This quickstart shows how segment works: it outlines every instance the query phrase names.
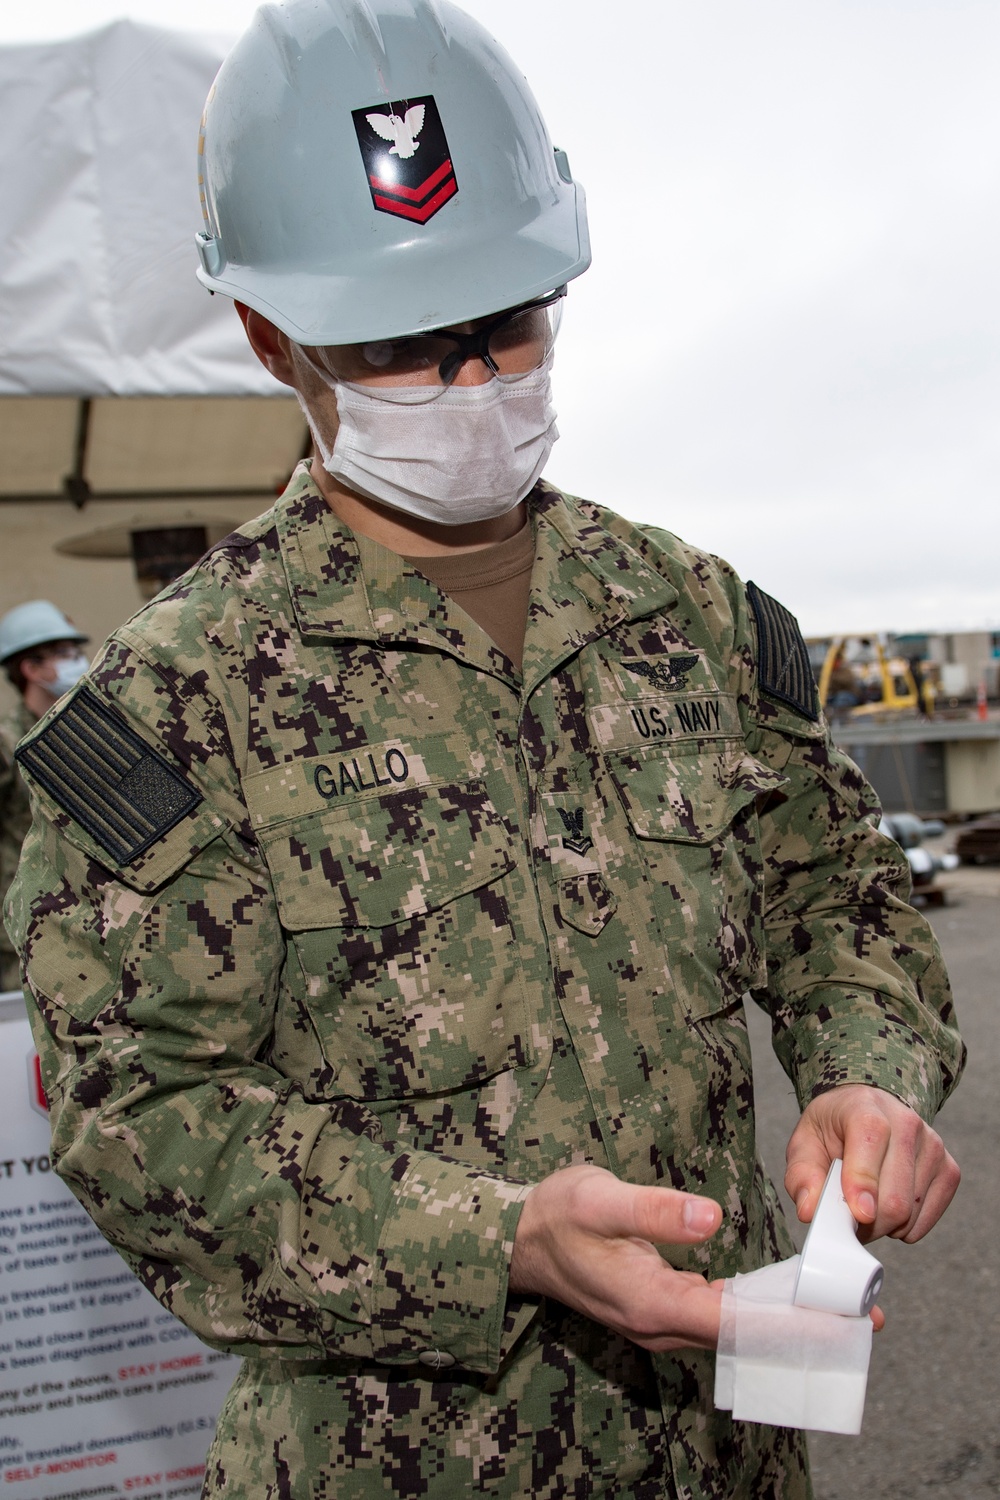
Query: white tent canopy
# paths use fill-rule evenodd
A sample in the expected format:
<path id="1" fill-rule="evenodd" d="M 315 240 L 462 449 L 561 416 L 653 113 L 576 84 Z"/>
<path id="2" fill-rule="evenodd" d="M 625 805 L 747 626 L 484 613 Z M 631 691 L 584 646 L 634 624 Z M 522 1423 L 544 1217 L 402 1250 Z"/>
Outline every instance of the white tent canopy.
<path id="1" fill-rule="evenodd" d="M 273 396 L 283 390 L 255 361 L 227 299 L 213 298 L 196 282 L 194 236 L 202 224 L 196 177 L 198 126 L 202 105 L 228 44 L 222 38 L 180 33 L 123 20 L 62 43 L 0 47 L 0 227 L 0 396 Z"/>

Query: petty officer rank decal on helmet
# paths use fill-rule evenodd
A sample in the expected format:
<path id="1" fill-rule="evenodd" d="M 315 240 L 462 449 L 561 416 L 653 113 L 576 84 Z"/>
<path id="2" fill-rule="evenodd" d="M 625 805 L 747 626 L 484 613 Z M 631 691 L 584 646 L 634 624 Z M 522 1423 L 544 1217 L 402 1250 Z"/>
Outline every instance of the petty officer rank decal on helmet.
<path id="1" fill-rule="evenodd" d="M 352 114 L 375 209 L 425 225 L 459 190 L 443 125 L 433 96 L 382 103 L 353 111 Z"/>

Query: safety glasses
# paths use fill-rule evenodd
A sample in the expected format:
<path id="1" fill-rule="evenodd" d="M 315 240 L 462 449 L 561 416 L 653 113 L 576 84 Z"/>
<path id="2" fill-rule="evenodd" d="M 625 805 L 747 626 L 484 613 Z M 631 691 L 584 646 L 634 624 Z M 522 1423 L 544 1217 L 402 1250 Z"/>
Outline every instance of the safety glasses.
<path id="1" fill-rule="evenodd" d="M 479 321 L 465 331 L 456 328 L 352 345 L 318 347 L 307 351 L 320 370 L 337 382 L 362 385 L 371 396 L 412 405 L 434 400 L 450 387 L 465 362 L 479 359 L 496 379 L 513 384 L 539 368 L 551 353 L 559 326 L 566 289 L 564 285 L 545 296 Z"/>

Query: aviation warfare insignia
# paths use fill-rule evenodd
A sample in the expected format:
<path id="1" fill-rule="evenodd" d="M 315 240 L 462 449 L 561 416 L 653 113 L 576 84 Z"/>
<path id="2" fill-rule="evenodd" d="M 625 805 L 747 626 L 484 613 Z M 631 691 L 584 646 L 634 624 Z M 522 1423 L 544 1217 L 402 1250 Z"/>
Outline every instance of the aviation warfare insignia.
<path id="1" fill-rule="evenodd" d="M 696 654 L 687 653 L 669 656 L 664 660 L 650 661 L 621 662 L 623 666 L 631 673 L 641 676 L 655 686 L 667 691 L 683 689 L 687 684 L 688 676 L 698 664 L 699 659 Z"/>
<path id="2" fill-rule="evenodd" d="M 566 832 L 563 838 L 563 844 L 566 849 L 581 856 L 585 855 L 593 846 L 593 840 L 585 833 L 583 828 L 584 812 L 582 808 L 570 810 L 560 808 L 559 813 Z"/>
<path id="3" fill-rule="evenodd" d="M 433 95 L 420 98 L 393 101 L 351 111 L 375 209 L 423 225 L 459 192 L 446 136 Z"/>

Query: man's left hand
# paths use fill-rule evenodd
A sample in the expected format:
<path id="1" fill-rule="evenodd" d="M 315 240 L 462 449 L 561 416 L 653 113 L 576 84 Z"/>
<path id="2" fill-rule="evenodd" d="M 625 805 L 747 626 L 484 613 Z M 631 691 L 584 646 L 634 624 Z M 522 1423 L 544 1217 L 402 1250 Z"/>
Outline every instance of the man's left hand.
<path id="1" fill-rule="evenodd" d="M 870 1086 L 846 1084 L 815 1097 L 806 1108 L 790 1140 L 786 1154 L 785 1186 L 803 1223 L 811 1221 L 832 1159 L 843 1158 L 843 1193 L 860 1228 L 859 1238 L 866 1241 L 887 1235 L 912 1243 L 923 1237 L 940 1218 L 957 1190 L 961 1172 L 940 1138 L 912 1109 L 885 1091 Z"/>

